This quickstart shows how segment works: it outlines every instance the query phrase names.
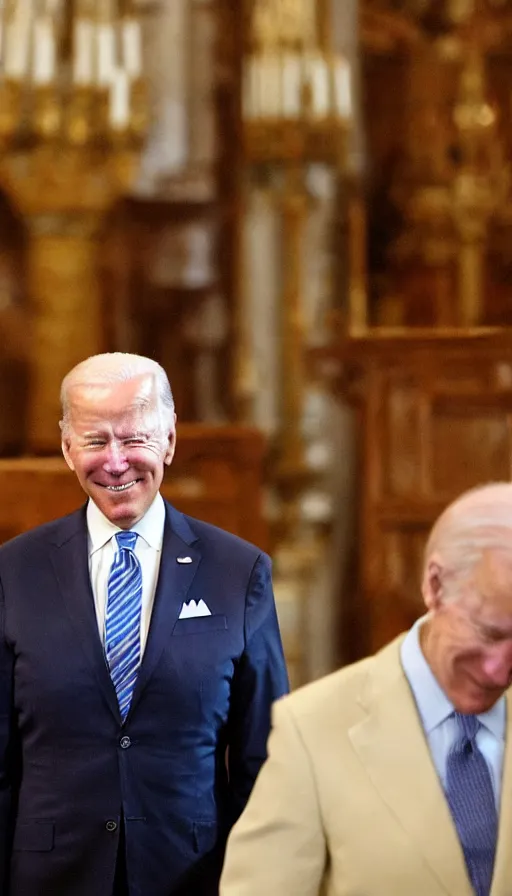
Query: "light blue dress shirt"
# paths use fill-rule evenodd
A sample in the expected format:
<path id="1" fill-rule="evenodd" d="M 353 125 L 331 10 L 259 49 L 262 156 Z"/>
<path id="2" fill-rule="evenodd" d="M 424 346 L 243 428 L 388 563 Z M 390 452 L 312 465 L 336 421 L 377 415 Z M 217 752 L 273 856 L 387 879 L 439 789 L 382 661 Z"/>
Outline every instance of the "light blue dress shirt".
<path id="1" fill-rule="evenodd" d="M 427 617 L 421 617 L 407 634 L 401 646 L 401 663 L 413 694 L 429 746 L 433 762 L 444 789 L 446 789 L 446 765 L 449 752 L 457 735 L 457 722 L 449 715 L 454 711 L 454 707 L 438 683 L 425 658 L 419 642 L 419 629 Z M 503 760 L 505 741 L 506 709 L 505 697 L 501 697 L 489 711 L 476 715 L 481 724 L 476 738 L 477 744 L 488 765 L 491 777 L 497 810 L 499 813 Z"/>

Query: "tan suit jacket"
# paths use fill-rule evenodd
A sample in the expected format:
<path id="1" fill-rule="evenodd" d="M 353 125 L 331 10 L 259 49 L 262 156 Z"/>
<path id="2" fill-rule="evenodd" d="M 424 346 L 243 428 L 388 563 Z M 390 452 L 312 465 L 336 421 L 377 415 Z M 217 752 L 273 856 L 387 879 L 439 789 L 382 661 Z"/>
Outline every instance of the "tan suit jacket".
<path id="1" fill-rule="evenodd" d="M 220 891 L 221 896 L 435 896 L 473 896 L 461 848 L 413 699 L 400 663 L 400 637 L 375 656 L 331 675 L 279 701 L 274 707 L 274 726 L 269 742 L 269 757 L 259 776 L 245 812 L 230 835 Z M 512 896 L 512 725 L 510 699 L 507 694 L 507 724 L 498 843 L 491 896 Z"/>

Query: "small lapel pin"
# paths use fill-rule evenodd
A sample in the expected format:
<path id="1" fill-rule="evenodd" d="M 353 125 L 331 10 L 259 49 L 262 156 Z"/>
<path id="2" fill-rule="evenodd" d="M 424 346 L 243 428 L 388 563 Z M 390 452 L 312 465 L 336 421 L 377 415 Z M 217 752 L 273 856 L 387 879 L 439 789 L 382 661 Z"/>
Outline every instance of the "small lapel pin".
<path id="1" fill-rule="evenodd" d="M 182 564 L 189 564 L 193 562 L 192 557 L 188 556 L 183 556 L 185 557 L 177 557 L 177 563 Z"/>

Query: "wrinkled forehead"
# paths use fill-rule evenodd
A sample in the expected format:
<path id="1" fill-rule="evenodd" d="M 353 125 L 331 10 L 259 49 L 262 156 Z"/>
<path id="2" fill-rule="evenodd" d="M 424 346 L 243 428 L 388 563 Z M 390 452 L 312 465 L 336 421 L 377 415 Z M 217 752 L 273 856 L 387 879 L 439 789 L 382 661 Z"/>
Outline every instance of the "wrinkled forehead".
<path id="1" fill-rule="evenodd" d="M 95 418 L 109 422 L 113 422 L 126 418 L 138 418 L 157 415 L 159 411 L 159 397 L 155 374 L 148 373 L 136 376 L 126 381 L 111 383 L 95 381 L 71 383 L 68 390 L 68 403 L 71 420 L 75 426 Z"/>

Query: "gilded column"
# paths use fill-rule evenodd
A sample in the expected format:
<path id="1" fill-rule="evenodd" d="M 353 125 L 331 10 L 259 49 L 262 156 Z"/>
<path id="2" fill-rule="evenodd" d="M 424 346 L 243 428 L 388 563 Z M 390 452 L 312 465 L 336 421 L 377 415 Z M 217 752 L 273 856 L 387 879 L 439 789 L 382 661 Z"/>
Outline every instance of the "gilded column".
<path id="1" fill-rule="evenodd" d="M 63 377 L 78 361 L 101 350 L 101 302 L 100 285 L 97 274 L 98 263 L 97 220 L 73 223 L 62 216 L 48 220 L 41 216 L 30 220 L 31 236 L 28 253 L 28 285 L 34 312 L 32 380 L 29 414 L 28 445 L 31 451 L 37 454 L 51 454 L 57 450 L 60 442 L 58 423 L 60 411 L 59 400 L 60 383 Z"/>
<path id="2" fill-rule="evenodd" d="M 76 362 L 104 348 L 101 321 L 102 288 L 99 275 L 100 237 L 104 216 L 116 198 L 124 193 L 132 181 L 139 152 L 113 143 L 108 152 L 103 153 L 85 146 L 78 148 L 49 146 L 41 147 L 28 156 L 12 154 L 4 158 L 1 174 L 7 190 L 19 207 L 28 228 L 27 265 L 27 288 L 32 311 L 31 385 L 29 398 L 27 448 L 33 454 L 52 454 L 60 449 L 59 416 L 60 412 L 59 393 L 62 378 Z"/>

